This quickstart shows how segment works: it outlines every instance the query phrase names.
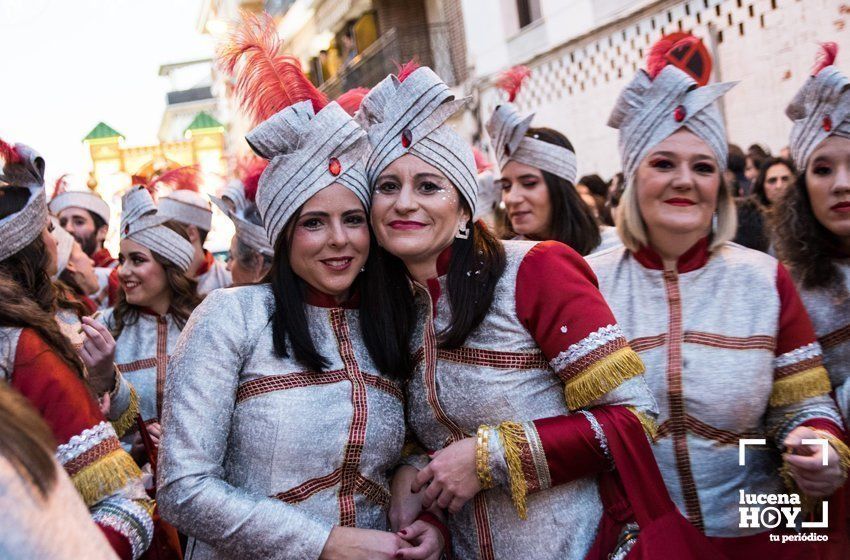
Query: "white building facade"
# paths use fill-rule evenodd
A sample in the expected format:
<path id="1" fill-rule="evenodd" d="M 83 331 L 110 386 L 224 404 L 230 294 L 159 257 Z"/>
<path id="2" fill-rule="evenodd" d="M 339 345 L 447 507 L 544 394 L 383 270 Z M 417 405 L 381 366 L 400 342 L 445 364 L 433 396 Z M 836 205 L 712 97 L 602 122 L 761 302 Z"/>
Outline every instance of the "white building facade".
<path id="1" fill-rule="evenodd" d="M 676 1 L 570 0 L 462 0 L 470 76 L 463 88 L 473 96 L 472 110 L 479 125 L 470 132 L 475 140 L 488 141 L 482 125 L 505 95 L 492 84 L 502 70 L 521 63 L 533 71 L 516 101 L 521 110 L 537 113 L 533 125 L 552 127 L 567 135 L 577 150 L 580 174 L 597 173 L 607 178 L 620 170 L 615 131 L 605 125 L 620 90 L 644 64 L 648 48 L 663 35 L 682 30 L 701 36 L 714 58 L 713 81 L 740 81 L 725 98 L 723 107 L 730 141 L 744 147 L 757 142 L 776 152 L 786 145 L 791 125 L 783 110 L 808 75 L 820 42 L 834 41 L 839 44 L 838 65 L 850 70 L 850 4 L 844 0 L 698 0 Z"/>

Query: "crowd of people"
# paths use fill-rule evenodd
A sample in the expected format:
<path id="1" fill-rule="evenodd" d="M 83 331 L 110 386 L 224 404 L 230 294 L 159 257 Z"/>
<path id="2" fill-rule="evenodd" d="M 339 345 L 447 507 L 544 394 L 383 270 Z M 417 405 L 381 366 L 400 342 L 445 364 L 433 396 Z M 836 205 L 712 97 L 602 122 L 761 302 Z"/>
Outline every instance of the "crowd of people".
<path id="1" fill-rule="evenodd" d="M 447 123 L 465 104 L 431 69 L 408 63 L 370 89 L 351 90 L 332 102 L 310 83 L 294 58 L 282 53 L 271 18 L 246 15 L 218 55 L 243 109 L 256 123 L 245 139 L 255 155 L 215 198 L 199 194 L 190 168 L 137 177 L 122 198 L 118 259 L 102 246 L 110 229 L 110 207 L 94 192 L 70 191 L 45 199 L 43 158 L 29 146 L 0 142 L 0 370 L 0 503 L 6 513 L 0 529 L 0 558 L 29 558 L 532 559 L 847 558 L 850 378 L 850 80 L 835 66 L 836 46 L 825 43 L 812 72 L 786 110 L 793 126 L 786 152 L 774 158 L 764 148 L 729 146 L 717 102 L 735 84 L 707 82 L 712 62 L 699 38 L 681 32 L 661 39 L 617 100 L 607 124 L 618 131 L 622 170 L 609 184 L 597 175 L 578 176 L 578 156 L 567 137 L 521 113 L 514 103 L 529 70 L 514 67 L 499 79 L 508 96 L 487 121 L 492 165 Z M 778 529 L 743 523 L 739 508 L 745 495 L 794 495 L 801 514 Z M 236 226 L 226 266 L 204 249 L 214 205 Z M 805 539 L 801 521 L 820 519 L 827 516 L 816 538 Z M 746 448 L 746 462 L 739 462 L 741 439 L 766 441 Z"/>

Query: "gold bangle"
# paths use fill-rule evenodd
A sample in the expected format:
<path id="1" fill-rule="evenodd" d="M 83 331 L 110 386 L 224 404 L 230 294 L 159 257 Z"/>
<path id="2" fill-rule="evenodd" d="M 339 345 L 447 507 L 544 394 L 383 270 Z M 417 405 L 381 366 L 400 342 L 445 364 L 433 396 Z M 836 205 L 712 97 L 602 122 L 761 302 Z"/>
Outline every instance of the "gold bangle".
<path id="1" fill-rule="evenodd" d="M 483 425 L 478 428 L 477 434 L 476 457 L 476 472 L 479 482 L 483 489 L 488 489 L 493 487 L 493 480 L 489 465 L 489 426 Z"/>

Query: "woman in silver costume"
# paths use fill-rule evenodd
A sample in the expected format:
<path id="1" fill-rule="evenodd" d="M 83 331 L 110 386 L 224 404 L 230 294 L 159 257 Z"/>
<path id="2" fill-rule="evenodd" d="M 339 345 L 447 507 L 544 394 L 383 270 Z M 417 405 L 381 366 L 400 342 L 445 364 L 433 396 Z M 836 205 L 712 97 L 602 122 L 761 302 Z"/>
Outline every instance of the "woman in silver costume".
<path id="1" fill-rule="evenodd" d="M 279 76 L 286 76 L 285 91 L 276 100 L 273 88 L 263 90 L 261 108 L 249 91 L 243 98 L 261 123 L 245 138 L 256 153 L 270 162 L 260 179 L 256 201 L 269 242 L 274 248 L 270 283 L 219 290 L 210 294 L 189 320 L 169 365 L 163 419 L 165 427 L 159 474 L 159 502 L 163 517 L 190 537 L 187 558 L 362 559 L 391 559 L 402 550 L 407 558 L 434 559 L 441 553 L 441 536 L 433 521 L 413 521 L 403 537 L 388 531 L 389 477 L 400 458 L 405 436 L 402 388 L 394 378 L 395 366 L 385 350 L 394 337 L 369 318 L 368 309 L 383 284 L 370 266 L 371 239 L 367 214 L 369 196 L 362 162 L 369 145 L 363 131 L 337 103 L 328 103 L 286 56 L 280 55 L 272 20 L 247 16 L 230 51 L 233 65 L 243 53 L 247 59 L 240 69 L 259 81 L 264 75 L 254 64 L 272 64 Z"/>

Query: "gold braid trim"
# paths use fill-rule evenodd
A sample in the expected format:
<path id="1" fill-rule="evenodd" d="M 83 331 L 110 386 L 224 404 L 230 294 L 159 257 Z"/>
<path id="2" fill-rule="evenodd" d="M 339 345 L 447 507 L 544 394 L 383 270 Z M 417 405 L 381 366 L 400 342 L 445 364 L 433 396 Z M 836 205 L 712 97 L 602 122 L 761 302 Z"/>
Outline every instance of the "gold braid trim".
<path id="1" fill-rule="evenodd" d="M 136 499 L 138 500 L 133 500 L 133 502 L 147 511 L 148 515 L 153 516 L 154 510 L 156 506 L 155 500 L 151 499 Z"/>
<path id="2" fill-rule="evenodd" d="M 830 393 L 831 386 L 827 372 L 824 367 L 818 366 L 774 381 L 769 405 L 774 407 L 790 405 L 806 399 Z"/>
<path id="3" fill-rule="evenodd" d="M 529 444 L 522 424 L 515 422 L 501 422 L 497 429 L 503 444 L 513 502 L 520 518 L 527 519 L 526 501 L 528 486 L 524 475 L 521 456 L 523 446 L 528 447 Z"/>
<path id="4" fill-rule="evenodd" d="M 654 442 L 656 438 L 658 429 L 658 425 L 655 419 L 638 410 L 634 407 L 628 405 L 627 409 L 629 410 L 637 417 L 650 441 Z"/>
<path id="5" fill-rule="evenodd" d="M 76 473 L 72 478 L 72 482 L 84 501 L 89 507 L 122 488 L 131 480 L 141 478 L 141 471 L 129 454 L 122 449 L 116 449 Z"/>
<path id="6" fill-rule="evenodd" d="M 644 365 L 637 353 L 629 347 L 625 347 L 597 361 L 567 381 L 565 385 L 565 396 L 568 407 L 572 411 L 585 407 L 592 402 L 615 388 L 625 381 L 644 372 Z"/>
<path id="7" fill-rule="evenodd" d="M 123 437 L 131 427 L 135 426 L 136 422 L 136 417 L 139 413 L 139 403 L 137 394 L 133 386 L 129 384 L 130 394 L 130 398 L 128 408 L 115 420 L 111 422 L 118 438 Z"/>

